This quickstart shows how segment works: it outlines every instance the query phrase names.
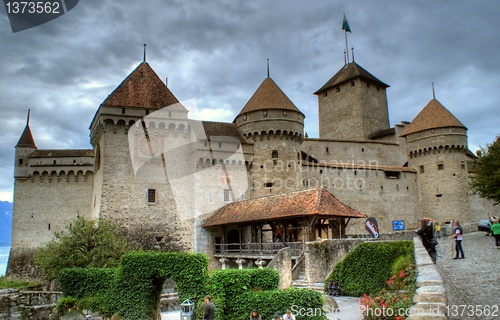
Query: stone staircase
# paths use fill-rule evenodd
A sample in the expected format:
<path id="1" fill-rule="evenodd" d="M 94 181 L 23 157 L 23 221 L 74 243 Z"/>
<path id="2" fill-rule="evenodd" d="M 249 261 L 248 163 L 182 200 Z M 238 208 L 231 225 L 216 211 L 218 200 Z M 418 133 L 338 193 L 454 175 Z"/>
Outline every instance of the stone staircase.
<path id="1" fill-rule="evenodd" d="M 323 282 L 311 283 L 306 279 L 305 268 L 303 264 L 299 266 L 298 275 L 297 279 L 293 280 L 291 285 L 295 288 L 311 289 L 320 292 L 322 295 L 324 292 L 324 286 Z"/>

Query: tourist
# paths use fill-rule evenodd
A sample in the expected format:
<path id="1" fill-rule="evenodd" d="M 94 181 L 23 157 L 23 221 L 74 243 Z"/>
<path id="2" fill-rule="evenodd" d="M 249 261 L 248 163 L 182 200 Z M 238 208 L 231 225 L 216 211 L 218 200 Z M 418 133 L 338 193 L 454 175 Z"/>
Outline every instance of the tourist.
<path id="1" fill-rule="evenodd" d="M 259 313 L 256 309 L 254 309 L 251 314 L 250 319 L 251 320 L 261 320 L 261 317 Z"/>
<path id="2" fill-rule="evenodd" d="M 451 237 L 455 239 L 455 243 L 456 253 L 455 257 L 452 259 L 463 259 L 465 258 L 464 253 L 462 246 L 462 242 L 463 238 L 462 239 L 463 232 L 462 228 L 460 225 L 459 221 L 455 219 L 454 222 L 454 231 L 452 236 Z"/>
<path id="3" fill-rule="evenodd" d="M 443 238 L 447 238 L 447 222 L 445 221 L 443 221 L 440 228 L 441 230 L 441 234 Z"/>
<path id="4" fill-rule="evenodd" d="M 423 245 L 426 249 L 429 255 L 434 263 L 435 264 L 437 260 L 437 253 L 436 248 L 437 242 L 435 238 L 434 230 L 433 226 L 435 221 L 429 218 L 424 218 L 420 220 L 420 228 L 415 231 L 421 239 Z"/>
<path id="5" fill-rule="evenodd" d="M 285 320 L 296 320 L 295 315 L 292 314 L 290 309 L 289 308 L 283 316 L 282 319 Z"/>
<path id="6" fill-rule="evenodd" d="M 435 238 L 440 238 L 440 226 L 437 222 L 435 225 Z"/>
<path id="7" fill-rule="evenodd" d="M 494 237 L 495 238 L 496 248 L 499 249 L 500 247 L 500 224 L 499 219 L 494 219 L 491 228 L 491 233 Z"/>
<path id="8" fill-rule="evenodd" d="M 215 318 L 215 306 L 211 300 L 211 296 L 207 295 L 205 298 L 204 312 L 203 319 L 206 320 L 214 320 Z"/>

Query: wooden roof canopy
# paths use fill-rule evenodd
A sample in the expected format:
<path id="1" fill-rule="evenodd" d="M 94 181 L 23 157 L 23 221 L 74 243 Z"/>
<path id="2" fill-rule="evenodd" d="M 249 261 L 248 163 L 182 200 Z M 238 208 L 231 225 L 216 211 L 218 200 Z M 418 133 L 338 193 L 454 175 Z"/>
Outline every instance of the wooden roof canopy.
<path id="1" fill-rule="evenodd" d="M 324 218 L 333 218 L 337 217 L 354 218 L 367 218 L 365 214 L 350 207 L 344 204 L 339 200 L 324 187 L 306 190 L 242 201 L 228 204 L 222 208 L 217 212 L 203 224 L 204 228 L 232 224 L 246 224 L 256 222 L 268 222 L 293 218 L 313 217 Z"/>

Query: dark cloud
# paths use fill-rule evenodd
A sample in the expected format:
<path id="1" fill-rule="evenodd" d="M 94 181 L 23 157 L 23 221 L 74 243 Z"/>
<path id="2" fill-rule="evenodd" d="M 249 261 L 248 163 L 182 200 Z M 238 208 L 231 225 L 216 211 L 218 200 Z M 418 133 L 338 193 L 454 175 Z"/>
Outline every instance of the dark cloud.
<path id="1" fill-rule="evenodd" d="M 477 2 L 444 0 L 402 1 L 398 0 L 372 1 L 263 1 L 138 1 L 84 0 L 64 16 L 38 27 L 13 34 L 5 12 L 0 15 L 0 110 L 4 123 L 0 128 L 0 194 L 5 200 L 5 194 L 12 190 L 13 149 L 24 127 L 27 109 L 32 108 L 32 130 L 39 148 L 89 148 L 88 127 L 99 105 L 142 59 L 142 44 L 147 42 L 147 60 L 163 80 L 168 77 L 169 87 L 179 99 L 197 98 L 199 108 L 224 110 L 223 121 L 231 121 L 242 108 L 266 76 L 266 58 L 270 59 L 271 76 L 291 99 L 306 115 L 306 130 L 310 137 L 317 136 L 317 98 L 312 94 L 343 66 L 344 36 L 341 27 L 342 15 L 345 11 L 353 32 L 348 35 L 349 45 L 353 45 L 356 61 L 381 80 L 391 85 L 388 91 L 391 124 L 412 120 L 431 98 L 431 82 L 435 83 L 436 97 L 468 127 L 471 150 L 492 142 L 498 133 L 499 74 L 497 33 L 500 29 L 500 3 L 495 0 Z"/>

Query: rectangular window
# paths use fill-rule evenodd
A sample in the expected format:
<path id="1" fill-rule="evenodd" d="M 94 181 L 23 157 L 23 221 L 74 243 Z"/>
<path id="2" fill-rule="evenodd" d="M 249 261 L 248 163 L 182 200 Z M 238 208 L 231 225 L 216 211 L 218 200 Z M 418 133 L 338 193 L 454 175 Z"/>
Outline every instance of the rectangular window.
<path id="1" fill-rule="evenodd" d="M 19 165 L 23 165 L 23 159 L 18 159 L 18 163 Z"/>
<path id="2" fill-rule="evenodd" d="M 147 199 L 148 203 L 156 203 L 156 189 L 148 189 L 147 194 Z"/>
<path id="3" fill-rule="evenodd" d="M 420 167 L 420 173 L 424 173 L 425 171 L 424 167 L 422 164 Z"/>
<path id="4" fill-rule="evenodd" d="M 278 151 L 276 150 L 272 150 L 272 158 L 274 159 L 278 158 Z"/>
<path id="5" fill-rule="evenodd" d="M 465 163 L 463 160 L 461 163 L 461 168 L 464 169 L 466 168 Z"/>
<path id="6" fill-rule="evenodd" d="M 266 184 L 265 182 L 265 187 L 268 188 L 272 188 L 274 186 L 274 182 L 267 182 Z"/>
<path id="7" fill-rule="evenodd" d="M 230 190 L 228 189 L 224 189 L 223 192 L 224 201 L 226 202 L 230 201 Z"/>
<path id="8" fill-rule="evenodd" d="M 438 164 L 437 166 L 439 171 L 440 170 L 444 170 L 444 164 L 440 163 L 442 164 Z"/>

